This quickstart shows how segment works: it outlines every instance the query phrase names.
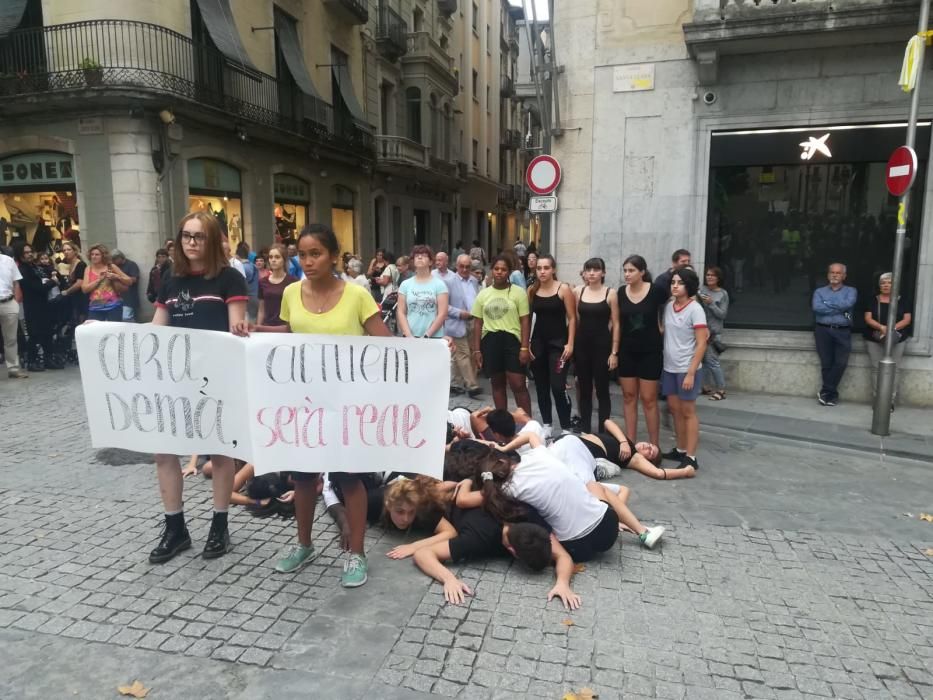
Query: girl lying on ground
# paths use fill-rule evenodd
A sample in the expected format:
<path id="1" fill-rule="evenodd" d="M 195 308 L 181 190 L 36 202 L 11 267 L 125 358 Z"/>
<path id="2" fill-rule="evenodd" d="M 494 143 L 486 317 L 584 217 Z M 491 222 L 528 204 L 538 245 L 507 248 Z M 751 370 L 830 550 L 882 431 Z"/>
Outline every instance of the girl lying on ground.
<path id="1" fill-rule="evenodd" d="M 570 465 L 562 461 L 560 450 L 556 455 L 541 444 L 538 436 L 531 433 L 518 436 L 515 441 L 528 441 L 531 448 L 517 460 L 496 461 L 492 469 L 475 471 L 471 486 L 480 490 L 472 491 L 461 487 L 456 499 L 457 506 L 465 508 L 482 506 L 501 521 L 504 510 L 497 505 L 504 496 L 519 501 L 537 510 L 552 529 L 560 542 L 576 562 L 585 562 L 610 549 L 616 542 L 621 523 L 638 535 L 643 545 L 651 549 L 664 533 L 663 527 L 646 528 L 627 507 L 628 488 L 596 483 L 593 469 L 595 465 L 587 467 L 582 459 L 574 459 Z M 581 445 L 576 454 L 592 457 Z"/>
<path id="2" fill-rule="evenodd" d="M 419 477 L 412 480 L 395 482 L 387 487 L 385 493 L 385 509 L 394 524 L 399 525 L 399 515 L 403 514 L 402 523 L 417 518 L 420 512 L 432 513 L 442 507 L 444 515 L 438 520 L 432 537 L 396 547 L 388 553 L 389 558 L 400 559 L 413 556 L 416 564 L 424 573 L 444 584 L 445 598 L 451 604 L 462 604 L 465 595 L 471 595 L 473 591 L 442 565 L 444 561 L 457 562 L 481 558 L 511 555 L 537 572 L 553 562 L 556 569 L 556 583 L 548 593 L 547 600 L 558 597 L 567 609 L 578 609 L 581 599 L 569 588 L 574 564 L 570 556 L 551 533 L 547 523 L 532 509 L 513 501 L 508 501 L 505 521 L 498 520 L 481 508 L 459 508 L 455 503 L 457 489 L 465 487 L 465 483 L 450 489 L 447 482 L 438 482 L 427 477 Z M 498 452 L 473 442 L 483 453 L 469 457 L 474 466 L 507 459 Z M 452 451 L 446 461 L 463 459 Z M 399 512 L 413 507 L 414 511 Z"/>
<path id="3" fill-rule="evenodd" d="M 274 514 L 290 517 L 294 517 L 293 484 L 289 478 L 288 472 L 273 472 L 256 477 L 252 464 L 235 460 L 235 473 L 230 504 L 245 506 L 255 517 L 267 517 Z M 181 474 L 186 478 L 197 474 L 200 461 L 203 476 L 209 480 L 213 476 L 213 465 L 209 456 L 201 456 L 194 454 Z"/>
<path id="4" fill-rule="evenodd" d="M 660 450 L 658 446 L 649 442 L 634 443 L 626 436 L 621 427 L 608 418 L 602 426 L 603 430 L 597 433 L 584 433 L 579 436 L 597 461 L 606 460 L 619 468 L 629 468 L 651 478 L 662 480 L 669 480 L 693 477 L 697 473 L 692 464 L 681 468 L 664 469 L 656 466 L 660 456 Z M 611 478 L 618 470 L 610 470 L 601 478 Z"/>

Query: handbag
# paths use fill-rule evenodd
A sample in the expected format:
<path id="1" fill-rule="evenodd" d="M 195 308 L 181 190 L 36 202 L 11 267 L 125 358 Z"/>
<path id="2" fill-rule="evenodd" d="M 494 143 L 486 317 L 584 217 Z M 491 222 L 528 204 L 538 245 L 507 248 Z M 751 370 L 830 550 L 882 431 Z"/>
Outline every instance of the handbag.
<path id="1" fill-rule="evenodd" d="M 870 337 L 873 342 L 882 343 L 885 341 L 885 337 L 880 330 L 873 330 L 870 335 Z M 881 319 L 880 300 L 876 299 L 876 320 L 881 323 Z M 903 339 L 901 332 L 895 329 L 894 332 L 896 335 L 896 343 L 900 343 Z"/>

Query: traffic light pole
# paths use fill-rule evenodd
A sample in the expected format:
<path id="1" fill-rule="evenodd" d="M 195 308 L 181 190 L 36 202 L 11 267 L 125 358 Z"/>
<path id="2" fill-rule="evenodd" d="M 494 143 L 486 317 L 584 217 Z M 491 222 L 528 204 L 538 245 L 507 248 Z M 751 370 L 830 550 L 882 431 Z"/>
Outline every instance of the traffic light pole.
<path id="1" fill-rule="evenodd" d="M 885 436 L 890 434 L 890 417 L 894 394 L 897 366 L 892 354 L 897 340 L 895 329 L 903 263 L 908 218 L 911 199 L 911 187 L 901 196 L 898 211 L 895 247 L 892 271 L 892 283 L 886 323 L 887 333 L 884 339 L 884 358 L 879 362 L 877 383 L 874 400 L 871 432 L 876 435 Z M 929 18 L 929 0 L 922 0 L 918 30 L 918 34 L 922 39 L 918 46 L 916 57 L 917 73 L 915 85 L 912 92 L 906 140 L 906 144 L 909 148 L 914 149 L 919 107 L 919 97 L 924 65 L 926 35 Z"/>

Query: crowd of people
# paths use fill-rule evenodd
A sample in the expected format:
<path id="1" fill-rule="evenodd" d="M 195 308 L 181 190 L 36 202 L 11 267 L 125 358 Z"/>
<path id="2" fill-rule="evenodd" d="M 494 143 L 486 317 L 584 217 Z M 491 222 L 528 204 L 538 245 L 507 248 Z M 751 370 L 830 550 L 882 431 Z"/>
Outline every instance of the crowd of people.
<path id="1" fill-rule="evenodd" d="M 380 248 L 370 261 L 342 251 L 328 226 L 310 225 L 297 235 L 253 253 L 245 242 L 232 252 L 215 217 L 196 212 L 181 219 L 177 235 L 157 251 L 145 294 L 155 307 L 154 324 L 247 335 L 268 332 L 445 339 L 451 353 L 452 394 L 482 395 L 478 372 L 490 379 L 492 405 L 477 411 L 449 410 L 443 480 L 408 474 L 341 472 L 293 472 L 255 477 L 251 467 L 222 455 L 193 456 L 184 470 L 176 454 L 154 456 L 165 517 L 164 535 L 148 557 L 153 564 L 164 563 L 192 546 L 182 502 L 184 478 L 202 468 L 212 479 L 214 513 L 202 556 L 219 558 L 231 548 L 227 514 L 231 503 L 244 505 L 259 516 L 276 512 L 296 519 L 296 542 L 273 566 L 280 573 L 294 573 L 316 557 L 312 532 L 318 496 L 336 521 L 348 555 L 341 581 L 346 588 L 363 585 L 369 576 L 363 538 L 368 523 L 401 530 L 422 529 L 426 537 L 390 551 L 391 559 L 411 557 L 422 571 L 443 583 L 448 601 L 456 603 L 470 592 L 443 563 L 508 553 L 535 570 L 554 564 L 557 582 L 548 594 L 575 608 L 581 602 L 569 585 L 574 562 L 584 562 L 615 546 L 621 531 L 629 531 L 646 547 L 656 546 L 664 527 L 646 527 L 627 507 L 629 488 L 600 482 L 627 468 L 662 481 L 696 476 L 699 432 L 695 403 L 702 391 L 718 402 L 727 396 L 720 358 L 729 303 L 721 269 L 709 267 L 700 281 L 688 250 L 675 250 L 669 268 L 653 279 L 643 257 L 631 254 L 623 263 L 624 282 L 618 289 L 606 285 L 606 263 L 597 256 L 586 261 L 576 283 L 559 279 L 555 259 L 521 243 L 489 259 L 477 241 L 467 251 L 458 242 L 450 256 L 420 244 L 398 259 Z M 0 255 L 0 315 L 9 377 L 23 377 L 12 336 L 25 335 L 27 368 L 38 371 L 63 367 L 63 349 L 78 322 L 138 320 L 140 267 L 120 252 L 96 243 L 83 255 L 79 241 L 69 240 L 56 255 L 18 240 L 11 259 Z M 825 367 L 820 402 L 830 404 L 839 375 L 841 317 L 850 320 L 854 301 L 844 285 L 845 267 L 834 263 L 829 270 L 829 285 L 814 292 L 818 350 L 835 365 Z M 866 318 L 876 344 L 884 340 L 891 278 L 882 276 L 879 294 Z M 676 443 L 665 453 L 660 448 L 660 402 L 672 415 Z M 622 391 L 622 426 L 613 421 L 609 385 L 618 380 Z M 897 333 L 906 334 L 911 314 L 899 307 Z M 539 420 L 534 420 L 528 381 L 535 382 Z M 638 413 L 644 414 L 646 440 L 639 440 Z M 25 324 L 11 323 L 21 305 Z M 508 411 L 509 392 L 517 408 Z"/>

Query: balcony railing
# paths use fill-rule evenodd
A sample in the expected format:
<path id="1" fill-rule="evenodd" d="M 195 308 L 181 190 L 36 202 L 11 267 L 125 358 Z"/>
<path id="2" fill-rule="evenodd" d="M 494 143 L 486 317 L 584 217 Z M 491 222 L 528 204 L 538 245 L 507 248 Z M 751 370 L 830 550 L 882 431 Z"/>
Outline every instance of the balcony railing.
<path id="1" fill-rule="evenodd" d="M 407 25 L 404 19 L 395 11 L 386 5 L 379 5 L 379 19 L 376 34 L 376 44 L 381 54 L 391 61 L 395 61 L 407 51 Z"/>
<path id="2" fill-rule="evenodd" d="M 372 135 L 356 127 L 335 129 L 332 106 L 319 99 L 302 93 L 292 81 L 281 81 L 270 75 L 235 65 L 214 47 L 195 43 L 189 38 L 164 27 L 148 23 L 123 20 L 95 20 L 14 31 L 0 40 L 0 98 L 43 95 L 80 90 L 149 93 L 156 97 L 171 95 L 230 117 L 281 129 L 328 145 L 372 152 Z"/>
<path id="3" fill-rule="evenodd" d="M 437 42 L 435 42 L 428 31 L 417 32 L 409 33 L 407 37 L 408 57 L 413 58 L 427 59 L 435 63 L 442 69 L 452 74 L 454 66 L 454 61 Z"/>
<path id="4" fill-rule="evenodd" d="M 700 22 L 734 18 L 762 16 L 766 13 L 772 16 L 776 13 L 803 13 L 853 9 L 894 4 L 904 4 L 913 0 L 895 0 L 891 2 L 879 0 L 694 0 L 694 21 Z"/>
<path id="5" fill-rule="evenodd" d="M 387 135 L 376 135 L 376 147 L 377 157 L 379 161 L 408 165 L 425 168 L 430 167 L 429 149 L 424 145 L 404 137 Z"/>
<path id="6" fill-rule="evenodd" d="M 354 24 L 366 24 L 369 18 L 367 4 L 366 0 L 324 0 L 324 4 L 345 21 Z"/>

